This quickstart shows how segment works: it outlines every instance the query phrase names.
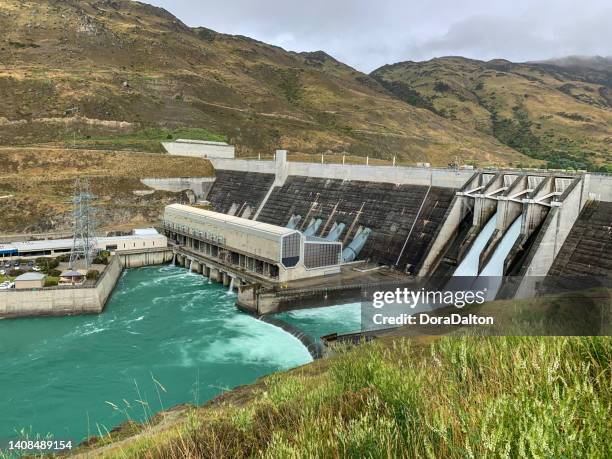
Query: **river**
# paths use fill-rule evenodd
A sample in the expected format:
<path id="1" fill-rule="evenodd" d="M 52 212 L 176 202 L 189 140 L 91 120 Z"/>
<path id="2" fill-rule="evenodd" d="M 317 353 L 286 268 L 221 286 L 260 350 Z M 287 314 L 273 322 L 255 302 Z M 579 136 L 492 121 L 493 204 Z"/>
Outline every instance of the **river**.
<path id="1" fill-rule="evenodd" d="M 128 270 L 124 272 L 103 313 L 99 315 L 0 320 L 0 441 L 18 437 L 21 430 L 31 438 L 51 434 L 54 438 L 79 441 L 89 435 L 105 433 L 127 419 L 142 420 L 161 410 L 186 402 L 201 404 L 228 389 L 252 382 L 262 375 L 308 363 L 312 358 L 300 341 L 285 331 L 240 312 L 234 307 L 235 297 L 219 284 L 209 283 L 204 277 L 173 266 L 160 266 Z M 308 329 L 317 333 L 311 322 Z"/>

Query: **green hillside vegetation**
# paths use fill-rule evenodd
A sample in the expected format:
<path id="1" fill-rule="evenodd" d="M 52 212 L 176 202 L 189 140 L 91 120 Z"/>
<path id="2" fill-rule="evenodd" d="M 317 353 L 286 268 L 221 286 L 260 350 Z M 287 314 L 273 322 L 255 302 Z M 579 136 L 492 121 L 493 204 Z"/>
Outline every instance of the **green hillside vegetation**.
<path id="1" fill-rule="evenodd" d="M 463 125 L 493 136 L 506 145 L 535 159 L 544 160 L 550 168 L 588 169 L 598 171 L 612 171 L 612 61 L 603 59 L 594 66 L 585 60 L 574 62 L 568 67 L 561 62 L 517 64 L 502 60 L 485 62 L 456 57 L 445 57 L 423 62 L 405 62 L 381 67 L 370 75 L 399 98 L 412 105 L 424 108 Z"/>
<path id="2" fill-rule="evenodd" d="M 501 143 L 492 136 L 457 124 L 428 110 L 417 108 L 396 98 L 371 77 L 339 62 L 323 52 L 294 53 L 244 37 L 221 34 L 208 29 L 188 27 L 164 10 L 129 0 L 102 1 L 84 0 L 23 2 L 19 0 L 5 0 L 0 5 L 0 62 L 4 63 L 0 71 L 0 145 L 54 144 L 68 147 L 76 136 L 78 144 L 92 148 L 111 146 L 157 151 L 157 140 L 139 139 L 136 143 L 123 137 L 147 129 L 204 129 L 236 145 L 240 154 L 246 156 L 282 148 L 298 153 L 346 152 L 353 155 L 390 159 L 394 156 L 408 162 L 425 161 L 444 166 L 456 158 L 493 165 L 507 165 L 530 161 L 527 157 Z"/>
<path id="3" fill-rule="evenodd" d="M 240 388 L 201 408 L 179 407 L 156 417 L 145 427 L 130 422 L 102 438 L 89 440 L 87 451 L 109 457 L 209 457 L 222 458 L 263 457 L 437 457 L 454 458 L 477 457 L 575 457 L 603 458 L 612 456 L 609 415 L 612 401 L 610 364 L 612 355 L 612 342 L 609 337 L 516 338 L 466 337 L 445 339 L 386 339 L 343 350 L 333 357 L 284 373 L 266 377 L 254 385 Z"/>

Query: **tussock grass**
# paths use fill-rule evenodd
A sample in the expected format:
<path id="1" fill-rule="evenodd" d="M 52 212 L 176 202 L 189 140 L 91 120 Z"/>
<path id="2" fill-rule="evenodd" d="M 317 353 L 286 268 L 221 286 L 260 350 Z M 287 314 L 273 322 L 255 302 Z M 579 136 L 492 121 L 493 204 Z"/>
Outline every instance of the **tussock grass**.
<path id="1" fill-rule="evenodd" d="M 190 410 L 178 424 L 162 432 L 141 435 L 134 440 L 104 451 L 105 455 L 120 457 L 267 457 L 442 457 L 449 458 L 492 457 L 612 457 L 612 447 L 610 443 L 611 371 L 612 342 L 609 337 L 518 338 L 445 337 L 423 347 L 405 339 L 370 343 L 351 349 L 342 349 L 316 372 L 310 366 L 265 378 L 249 399 L 238 404 L 216 404 Z"/>

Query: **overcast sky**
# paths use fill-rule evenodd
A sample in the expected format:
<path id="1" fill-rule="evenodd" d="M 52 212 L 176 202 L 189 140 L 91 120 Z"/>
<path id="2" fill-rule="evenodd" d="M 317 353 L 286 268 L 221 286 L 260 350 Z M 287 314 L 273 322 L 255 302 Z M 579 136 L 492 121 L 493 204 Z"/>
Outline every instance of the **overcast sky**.
<path id="1" fill-rule="evenodd" d="M 143 0 L 169 10 L 189 26 L 204 26 L 223 33 L 244 35 L 294 51 L 323 50 L 340 60 L 360 70 L 368 72 L 382 65 L 407 60 L 425 60 L 436 56 L 457 55 L 480 59 L 504 58 L 514 61 L 536 60 L 571 55 L 612 55 L 612 0 L 606 0 L 410 0 L 167 0 Z"/>

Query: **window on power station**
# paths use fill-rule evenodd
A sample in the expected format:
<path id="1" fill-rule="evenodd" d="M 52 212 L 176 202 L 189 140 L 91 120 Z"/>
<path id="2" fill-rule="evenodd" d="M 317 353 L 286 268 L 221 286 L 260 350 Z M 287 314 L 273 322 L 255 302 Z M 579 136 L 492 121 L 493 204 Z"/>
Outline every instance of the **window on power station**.
<path id="1" fill-rule="evenodd" d="M 305 246 L 304 263 L 307 268 L 315 268 L 336 265 L 339 263 L 341 244 L 306 243 Z"/>
<path id="2" fill-rule="evenodd" d="M 293 233 L 292 235 L 286 236 L 282 239 L 282 264 L 286 267 L 293 267 L 297 265 L 299 261 L 300 255 L 300 249 L 301 237 L 299 233 Z"/>

